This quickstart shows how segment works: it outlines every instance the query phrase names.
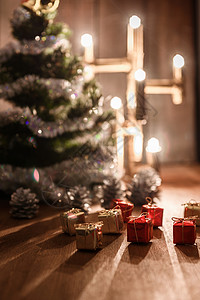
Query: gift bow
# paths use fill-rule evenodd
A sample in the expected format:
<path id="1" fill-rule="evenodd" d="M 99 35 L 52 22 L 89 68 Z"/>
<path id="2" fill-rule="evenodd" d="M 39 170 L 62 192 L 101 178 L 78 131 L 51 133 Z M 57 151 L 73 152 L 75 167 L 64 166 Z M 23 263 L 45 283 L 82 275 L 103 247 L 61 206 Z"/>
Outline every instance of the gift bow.
<path id="1" fill-rule="evenodd" d="M 65 213 L 68 213 L 66 214 L 70 213 L 77 214 L 81 212 L 81 209 L 75 208 L 73 208 Z"/>
<path id="2" fill-rule="evenodd" d="M 124 210 L 122 210 L 122 214 L 125 214 L 127 212 L 132 211 L 133 207 L 128 208 L 128 204 L 129 204 L 127 201 L 126 205 L 126 209 Z M 120 205 L 118 204 L 112 209 L 121 209 Z M 120 202 L 116 200 L 115 203 L 119 203 L 117 202 L 121 203 Z"/>
<path id="3" fill-rule="evenodd" d="M 195 201 L 197 200 L 191 199 L 190 201 L 183 204 L 181 205 L 186 206 L 188 205 L 193 206 L 200 206 L 200 202 Z"/>
<path id="4" fill-rule="evenodd" d="M 198 216 L 189 216 L 191 217 L 182 218 L 176 217 L 172 217 L 172 221 L 177 222 L 192 221 L 196 221 L 194 220 L 198 219 Z"/>
<path id="5" fill-rule="evenodd" d="M 139 217 L 134 216 L 130 216 L 127 218 L 131 221 L 132 219 L 134 221 L 133 225 L 134 223 L 134 229 L 137 243 L 138 241 L 139 243 L 137 231 L 135 223 L 135 220 L 139 219 L 144 216 L 145 217 L 146 217 L 148 213 L 146 212 L 142 212 L 144 213 L 141 213 Z"/>
<path id="6" fill-rule="evenodd" d="M 184 218 L 172 217 L 172 219 L 175 223 L 176 222 L 182 223 L 182 241 L 184 244 L 184 221 L 194 221 L 199 218 L 197 217 L 199 216 L 192 216 Z"/>
<path id="7" fill-rule="evenodd" d="M 148 205 L 148 206 L 152 206 L 153 202 L 153 199 L 150 197 L 146 197 L 145 199 Z"/>

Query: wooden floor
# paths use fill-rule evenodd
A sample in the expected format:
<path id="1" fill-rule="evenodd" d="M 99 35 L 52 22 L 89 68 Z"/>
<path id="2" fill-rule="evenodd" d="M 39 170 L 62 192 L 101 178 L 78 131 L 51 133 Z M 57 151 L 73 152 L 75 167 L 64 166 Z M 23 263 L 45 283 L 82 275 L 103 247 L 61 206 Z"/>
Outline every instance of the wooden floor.
<path id="1" fill-rule="evenodd" d="M 183 210 L 181 204 L 193 198 L 200 201 L 200 166 L 174 166 L 172 167 L 162 167 L 161 174 L 163 181 L 161 192 L 161 201 L 160 205 L 164 207 L 164 227 L 154 230 L 154 239 L 148 245 L 139 245 L 131 244 L 126 241 L 126 231 L 121 235 L 104 236 L 104 248 L 96 252 L 85 252 L 77 251 L 75 245 L 75 238 L 64 235 L 61 230 L 57 211 L 43 205 L 39 217 L 30 221 L 14 220 L 9 217 L 8 206 L 5 201 L 1 201 L 0 210 L 0 300 L 8 300 L 17 299 L 40 300 L 62 299 L 69 300 L 88 300 L 92 299 L 99 300 L 128 300 L 136 299 L 155 300 L 180 300 L 200 299 L 200 229 L 198 227 L 197 244 L 192 246 L 175 246 L 172 242 L 172 216 L 182 216 Z M 89 215 L 89 220 L 94 220 L 96 214 Z M 134 214 L 139 214 L 138 208 Z"/>

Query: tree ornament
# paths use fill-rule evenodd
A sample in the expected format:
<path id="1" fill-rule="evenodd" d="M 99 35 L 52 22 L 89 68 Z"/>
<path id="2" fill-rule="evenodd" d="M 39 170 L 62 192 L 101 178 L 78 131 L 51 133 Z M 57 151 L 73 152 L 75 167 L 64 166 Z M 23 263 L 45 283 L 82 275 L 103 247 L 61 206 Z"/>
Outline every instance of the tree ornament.
<path id="1" fill-rule="evenodd" d="M 38 214 L 39 204 L 38 206 L 39 201 L 36 197 L 36 195 L 35 193 L 31 193 L 31 190 L 29 189 L 24 189 L 21 187 L 20 187 L 11 195 L 11 199 L 9 203 L 11 207 L 10 214 L 11 212 L 12 217 L 17 218 L 25 218 L 30 219 L 36 216 L 37 212 Z"/>
<path id="2" fill-rule="evenodd" d="M 79 208 L 86 212 L 87 212 L 90 210 L 90 206 L 92 201 L 90 195 L 90 191 L 84 186 L 79 185 L 69 188 L 66 192 L 66 194 L 68 198 L 69 207 L 75 208 Z"/>
<path id="3" fill-rule="evenodd" d="M 39 11 L 41 11 L 43 13 L 51 13 L 55 11 L 58 8 L 60 0 L 26 0 L 28 1 L 22 0 L 22 5 L 36 12 Z"/>
<path id="4" fill-rule="evenodd" d="M 137 206 L 141 205 L 146 204 L 146 197 L 149 197 L 153 199 L 158 196 L 158 188 L 161 184 L 161 179 L 159 175 L 156 171 L 156 170 L 150 167 L 143 167 L 135 174 L 133 178 L 131 183 L 128 186 L 126 193 L 126 198 L 135 205 Z"/>
<path id="5" fill-rule="evenodd" d="M 108 209 L 112 207 L 113 205 L 112 201 L 115 199 L 121 198 L 123 195 L 123 193 L 121 187 L 121 181 L 114 177 L 107 180 L 104 180 L 102 190 L 102 195 L 101 204 L 104 208 Z"/>

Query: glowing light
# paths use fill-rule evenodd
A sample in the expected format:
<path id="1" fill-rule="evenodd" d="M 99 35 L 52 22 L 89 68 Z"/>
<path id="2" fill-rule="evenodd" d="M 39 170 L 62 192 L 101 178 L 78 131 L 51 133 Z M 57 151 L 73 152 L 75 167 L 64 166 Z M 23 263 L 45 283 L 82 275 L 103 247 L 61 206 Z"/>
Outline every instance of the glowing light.
<path id="1" fill-rule="evenodd" d="M 135 29 L 139 28 L 141 24 L 141 20 L 138 16 L 134 15 L 129 19 L 129 23 L 131 27 L 131 28 Z"/>
<path id="2" fill-rule="evenodd" d="M 38 134 L 42 134 L 42 130 L 40 128 L 38 131 Z"/>
<path id="3" fill-rule="evenodd" d="M 113 97 L 111 100 L 110 105 L 112 108 L 117 110 L 117 109 L 121 108 L 122 104 L 122 102 L 120 98 L 118 97 Z"/>
<path id="4" fill-rule="evenodd" d="M 74 94 L 75 93 L 71 94 L 71 99 L 74 100 L 76 99 L 76 95 Z"/>
<path id="5" fill-rule="evenodd" d="M 134 160 L 137 162 L 141 161 L 143 148 L 143 139 L 142 134 L 139 133 L 135 135 L 134 140 L 133 149 L 134 147 Z"/>
<path id="6" fill-rule="evenodd" d="M 91 47 L 93 44 L 93 40 L 92 35 L 85 33 L 87 34 L 83 34 L 81 37 L 81 45 L 86 48 Z"/>
<path id="7" fill-rule="evenodd" d="M 37 169 L 35 168 L 33 171 L 33 177 L 34 181 L 39 182 L 39 173 Z"/>
<path id="8" fill-rule="evenodd" d="M 131 127 L 125 128 L 126 133 L 129 135 L 134 135 L 139 133 L 138 129 L 136 128 L 138 127 L 133 126 Z"/>
<path id="9" fill-rule="evenodd" d="M 89 81 L 93 79 L 94 75 L 94 73 L 92 67 L 88 65 L 87 64 L 84 68 L 84 73 L 83 74 L 86 81 Z"/>
<path id="10" fill-rule="evenodd" d="M 144 70 L 140 69 L 138 69 L 135 73 L 134 75 L 135 79 L 136 80 L 140 82 L 141 81 L 145 80 L 146 76 L 146 74 Z"/>
<path id="11" fill-rule="evenodd" d="M 159 143 L 159 140 L 157 138 L 153 137 L 150 139 L 149 139 L 147 144 L 146 151 L 152 153 L 156 153 L 161 151 L 162 149 Z"/>
<path id="12" fill-rule="evenodd" d="M 179 69 L 183 67 L 185 63 L 184 60 L 183 56 L 182 56 L 178 54 L 176 54 L 173 58 L 173 63 L 174 67 L 179 68 Z"/>
<path id="13" fill-rule="evenodd" d="M 61 195 L 60 191 L 57 195 L 58 195 L 59 198 Z"/>

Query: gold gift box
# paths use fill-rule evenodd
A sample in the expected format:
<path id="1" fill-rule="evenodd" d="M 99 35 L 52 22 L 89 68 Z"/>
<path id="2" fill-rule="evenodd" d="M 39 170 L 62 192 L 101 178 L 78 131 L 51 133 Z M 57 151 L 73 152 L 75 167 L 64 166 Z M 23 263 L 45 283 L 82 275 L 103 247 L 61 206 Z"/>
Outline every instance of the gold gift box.
<path id="1" fill-rule="evenodd" d="M 111 209 L 109 210 L 105 210 L 100 212 L 98 216 L 98 220 L 103 222 L 102 232 L 105 234 L 110 233 L 120 233 L 123 229 L 123 224 L 124 226 L 123 219 L 121 209 Z"/>
<path id="2" fill-rule="evenodd" d="M 183 204 L 185 206 L 184 211 L 184 217 L 197 216 L 199 217 L 196 220 L 196 225 L 199 226 L 200 226 L 200 202 L 196 202 L 195 200 L 192 200 L 187 203 Z"/>
<path id="3" fill-rule="evenodd" d="M 63 232 L 68 234 L 71 235 L 71 236 L 76 234 L 76 231 L 74 225 L 78 223 L 84 223 L 85 221 L 85 214 L 80 209 L 72 208 L 72 209 L 66 212 L 61 213 L 60 216 L 61 223 Z"/>
<path id="4" fill-rule="evenodd" d="M 102 229 L 103 223 L 101 222 L 94 222 L 96 223 L 91 223 L 75 224 L 76 234 L 76 243 L 77 249 L 83 249 L 92 250 L 96 250 L 97 248 L 101 248 L 102 244 L 102 237 L 103 239 Z"/>

